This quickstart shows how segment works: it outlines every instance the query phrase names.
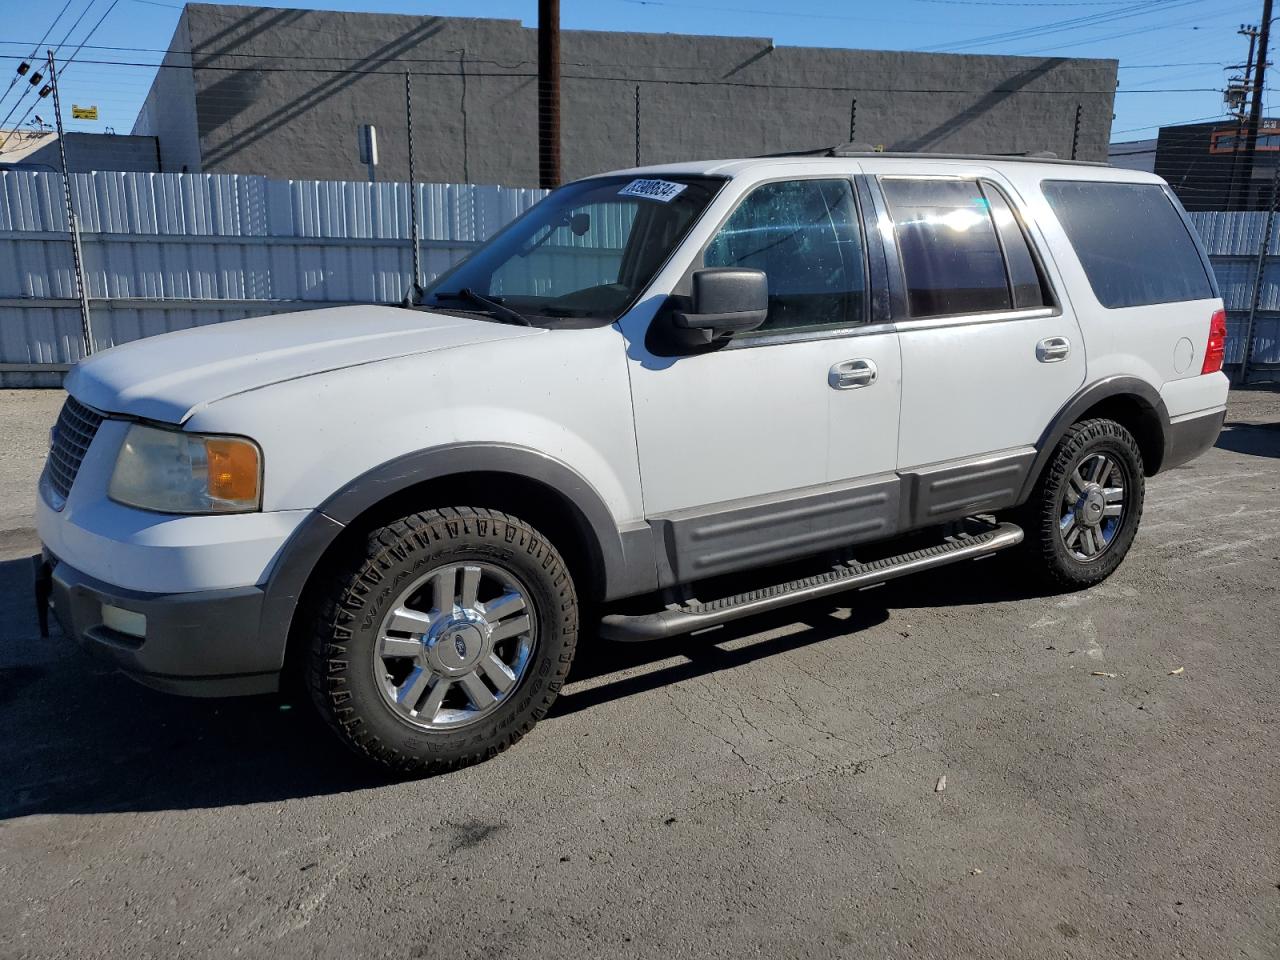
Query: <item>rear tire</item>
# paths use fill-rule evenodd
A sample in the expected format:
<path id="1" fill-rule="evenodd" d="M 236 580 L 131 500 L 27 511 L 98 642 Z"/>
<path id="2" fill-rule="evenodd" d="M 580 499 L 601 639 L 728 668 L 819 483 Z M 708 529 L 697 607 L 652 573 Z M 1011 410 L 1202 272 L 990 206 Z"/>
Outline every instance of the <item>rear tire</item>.
<path id="1" fill-rule="evenodd" d="M 578 633 L 578 603 L 574 585 L 562 556 L 544 536 L 520 519 L 494 510 L 459 507 L 412 514 L 368 533 L 364 546 L 334 578 L 317 619 L 307 671 L 311 693 L 320 714 L 352 750 L 398 773 L 416 775 L 440 773 L 487 759 L 516 743 L 551 708 L 572 664 Z"/>
<path id="2" fill-rule="evenodd" d="M 1073 589 L 1091 586 L 1107 578 L 1121 563 L 1134 540 L 1142 514 L 1145 491 L 1142 454 L 1133 436 L 1124 426 L 1110 419 L 1094 419 L 1074 424 L 1060 440 L 1024 511 L 1027 545 L 1044 580 Z"/>

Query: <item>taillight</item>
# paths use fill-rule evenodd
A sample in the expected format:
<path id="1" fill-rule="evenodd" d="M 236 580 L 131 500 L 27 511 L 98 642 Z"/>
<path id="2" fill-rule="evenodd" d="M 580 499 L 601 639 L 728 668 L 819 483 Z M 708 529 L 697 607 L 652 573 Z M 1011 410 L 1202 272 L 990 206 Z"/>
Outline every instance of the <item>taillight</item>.
<path id="1" fill-rule="evenodd" d="M 1219 372 L 1223 366 L 1227 333 L 1226 316 L 1225 310 L 1218 310 L 1211 317 L 1209 334 L 1204 356 L 1201 373 L 1203 375 Z"/>

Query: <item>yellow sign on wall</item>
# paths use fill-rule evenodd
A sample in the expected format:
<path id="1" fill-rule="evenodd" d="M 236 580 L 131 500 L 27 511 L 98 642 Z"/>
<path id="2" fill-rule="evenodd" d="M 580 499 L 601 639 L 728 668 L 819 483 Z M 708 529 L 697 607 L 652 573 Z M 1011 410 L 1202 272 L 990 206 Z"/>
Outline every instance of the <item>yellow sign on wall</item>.
<path id="1" fill-rule="evenodd" d="M 84 107 L 73 104 L 72 109 L 72 115 L 73 119 L 84 120 L 98 120 L 98 109 L 96 105 Z"/>

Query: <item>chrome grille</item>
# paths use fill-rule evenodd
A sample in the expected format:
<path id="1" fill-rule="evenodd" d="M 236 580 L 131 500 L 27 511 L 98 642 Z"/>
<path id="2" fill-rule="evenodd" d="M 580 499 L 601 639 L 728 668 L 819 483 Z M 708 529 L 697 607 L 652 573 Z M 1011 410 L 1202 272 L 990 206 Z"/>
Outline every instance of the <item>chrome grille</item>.
<path id="1" fill-rule="evenodd" d="M 64 499 L 68 496 L 86 452 L 104 418 L 101 414 L 69 396 L 62 409 L 52 435 L 48 464 L 48 476 L 50 484 L 56 493 Z"/>

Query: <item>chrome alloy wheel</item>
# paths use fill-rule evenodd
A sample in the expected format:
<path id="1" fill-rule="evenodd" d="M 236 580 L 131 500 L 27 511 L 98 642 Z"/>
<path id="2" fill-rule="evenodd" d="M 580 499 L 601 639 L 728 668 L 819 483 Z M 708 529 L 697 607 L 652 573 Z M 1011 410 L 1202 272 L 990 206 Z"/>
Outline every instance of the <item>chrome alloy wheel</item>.
<path id="1" fill-rule="evenodd" d="M 509 572 L 485 563 L 454 563 L 427 572 L 401 593 L 380 627 L 372 666 L 384 699 L 404 719 L 417 726 L 432 729 L 450 729 L 479 720 L 494 711 L 516 689 L 527 672 L 536 642 L 533 612 L 527 588 Z"/>
<path id="2" fill-rule="evenodd" d="M 1124 468 L 1107 453 L 1095 453 L 1085 457 L 1067 479 L 1064 489 L 1058 530 L 1069 553 L 1078 561 L 1090 562 L 1103 555 L 1113 542 L 1124 521 L 1126 506 L 1126 474 Z"/>

